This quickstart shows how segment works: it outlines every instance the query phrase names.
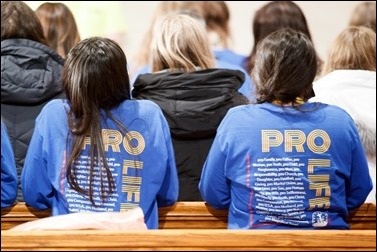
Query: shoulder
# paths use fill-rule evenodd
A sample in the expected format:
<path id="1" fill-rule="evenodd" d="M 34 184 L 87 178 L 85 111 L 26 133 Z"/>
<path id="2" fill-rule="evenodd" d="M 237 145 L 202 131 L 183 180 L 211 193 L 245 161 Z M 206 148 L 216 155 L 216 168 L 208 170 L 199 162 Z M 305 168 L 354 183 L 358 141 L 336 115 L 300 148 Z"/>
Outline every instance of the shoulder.
<path id="1" fill-rule="evenodd" d="M 128 101 L 134 106 L 137 106 L 142 112 L 146 112 L 153 111 L 151 112 L 157 111 L 161 111 L 160 107 L 154 102 L 150 100 L 132 100 Z"/>
<path id="2" fill-rule="evenodd" d="M 37 118 L 37 120 L 41 120 L 45 118 L 50 121 L 55 121 L 53 120 L 59 119 L 66 116 L 68 109 L 69 111 L 69 106 L 67 101 L 62 99 L 54 99 L 45 104 Z"/>
<path id="3" fill-rule="evenodd" d="M 234 123 L 239 121 L 242 122 L 244 121 L 247 116 L 248 118 L 254 109 L 256 109 L 253 107 L 258 105 L 253 105 L 247 104 L 249 105 L 241 105 L 234 107 L 230 108 L 225 116 L 222 121 L 222 124 L 224 125 L 231 123 L 229 124 L 234 124 Z"/>
<path id="4" fill-rule="evenodd" d="M 336 118 L 337 120 L 341 120 L 339 122 L 340 124 L 345 122 L 346 121 L 353 121 L 353 120 L 349 113 L 344 109 L 336 105 L 329 104 L 321 102 L 310 102 L 310 106 L 311 104 L 315 110 L 313 111 L 318 111 L 318 113 L 321 113 L 321 110 L 327 118 Z"/>
<path id="5" fill-rule="evenodd" d="M 122 103 L 123 110 L 126 110 L 132 113 L 136 113 L 137 116 L 143 118 L 154 118 L 154 117 L 162 115 L 162 111 L 160 107 L 154 102 L 150 100 L 145 100 L 142 99 L 138 100 L 128 100 Z"/>
<path id="6" fill-rule="evenodd" d="M 58 111 L 64 110 L 65 107 L 69 105 L 68 104 L 66 100 L 60 99 L 54 99 L 50 101 L 43 107 L 42 111 L 45 113 L 53 111 L 60 112 Z"/>

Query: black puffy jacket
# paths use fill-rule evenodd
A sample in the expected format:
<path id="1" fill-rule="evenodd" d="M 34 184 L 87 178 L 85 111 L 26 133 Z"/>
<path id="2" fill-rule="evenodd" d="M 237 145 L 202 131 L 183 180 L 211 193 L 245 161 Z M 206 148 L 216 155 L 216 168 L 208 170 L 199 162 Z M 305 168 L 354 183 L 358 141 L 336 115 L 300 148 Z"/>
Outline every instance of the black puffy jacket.
<path id="1" fill-rule="evenodd" d="M 202 197 L 198 189 L 202 168 L 214 139 L 217 129 L 221 121 L 229 109 L 235 106 L 248 103 L 247 98 L 238 92 L 239 87 L 243 84 L 245 76 L 241 71 L 224 69 L 206 69 L 187 73 L 181 72 L 163 72 L 139 75 L 134 84 L 134 88 L 132 92 L 133 97 L 137 99 L 145 99 L 154 101 L 161 107 L 169 124 L 171 134 L 174 148 L 176 163 L 178 171 L 180 192 L 178 200 L 183 201 L 201 201 Z"/>
<path id="2" fill-rule="evenodd" d="M 36 118 L 45 104 L 52 99 L 59 98 L 63 96 L 62 92 L 61 77 L 64 61 L 57 53 L 45 45 L 31 40 L 23 39 L 6 39 L 1 42 L 1 113 L 2 119 L 6 125 L 13 149 L 17 168 L 19 188 L 17 201 L 23 201 L 21 192 L 20 181 L 20 177 L 27 150 L 34 128 Z"/>

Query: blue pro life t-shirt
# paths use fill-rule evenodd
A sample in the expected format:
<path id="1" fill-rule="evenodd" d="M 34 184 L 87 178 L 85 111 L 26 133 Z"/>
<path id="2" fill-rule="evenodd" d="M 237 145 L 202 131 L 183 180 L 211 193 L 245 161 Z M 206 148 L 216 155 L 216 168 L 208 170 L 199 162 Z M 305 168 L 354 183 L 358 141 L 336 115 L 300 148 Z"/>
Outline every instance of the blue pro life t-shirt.
<path id="1" fill-rule="evenodd" d="M 233 229 L 272 228 L 328 228 L 345 229 L 349 228 L 346 220 L 349 210 L 362 205 L 372 187 L 367 161 L 354 122 L 346 112 L 338 107 L 319 103 L 305 103 L 297 109 L 288 106 L 284 107 L 268 103 L 263 104 L 240 106 L 230 109 L 220 125 L 203 169 L 199 188 L 205 201 L 216 208 L 229 208 L 228 228 Z"/>

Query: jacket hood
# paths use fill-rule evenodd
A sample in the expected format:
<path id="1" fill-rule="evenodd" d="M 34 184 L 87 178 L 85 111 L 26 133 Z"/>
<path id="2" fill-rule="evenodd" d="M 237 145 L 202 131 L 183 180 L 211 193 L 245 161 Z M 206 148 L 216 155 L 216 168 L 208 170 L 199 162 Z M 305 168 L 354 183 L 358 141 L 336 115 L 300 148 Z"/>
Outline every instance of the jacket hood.
<path id="1" fill-rule="evenodd" d="M 134 88 L 132 92 L 134 98 L 139 99 L 147 99 L 156 102 L 162 109 L 169 124 L 172 136 L 176 138 L 190 139 L 207 138 L 214 137 L 217 128 L 222 119 L 225 115 L 229 108 L 239 105 L 247 103 L 247 98 L 238 92 L 245 79 L 244 73 L 238 70 L 218 69 L 207 69 L 187 73 L 183 72 L 167 72 L 151 73 L 139 75 L 134 84 Z"/>
<path id="2" fill-rule="evenodd" d="M 18 105 L 37 105 L 55 97 L 62 92 L 61 78 L 64 61 L 55 51 L 45 45 L 31 40 L 23 39 L 8 39 L 1 41 L 1 102 L 5 104 Z"/>

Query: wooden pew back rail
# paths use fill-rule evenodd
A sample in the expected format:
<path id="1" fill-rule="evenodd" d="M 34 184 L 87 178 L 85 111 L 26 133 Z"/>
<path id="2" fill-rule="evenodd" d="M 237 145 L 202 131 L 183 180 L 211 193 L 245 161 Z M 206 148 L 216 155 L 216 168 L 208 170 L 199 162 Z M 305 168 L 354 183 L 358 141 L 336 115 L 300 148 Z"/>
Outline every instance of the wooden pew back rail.
<path id="1" fill-rule="evenodd" d="M 161 229 L 227 229 L 227 210 L 218 210 L 214 209 L 203 202 L 178 202 L 172 206 L 159 208 L 159 220 Z M 1 229 L 6 230 L 19 224 L 29 221 L 49 216 L 50 212 L 49 210 L 39 211 L 25 205 L 25 203 L 19 203 L 9 208 L 5 208 L 1 210 Z M 369 203 L 364 203 L 361 207 L 350 212 L 348 221 L 352 230 L 361 230 L 363 229 L 376 230 L 376 205 Z"/>
<path id="2" fill-rule="evenodd" d="M 86 230 L 72 231 L 18 231 L 10 230 L 2 231 L 1 240 L 1 251 L 13 250 L 44 250 L 55 251 L 62 250 L 77 251 L 81 250 L 94 251 L 121 250 L 125 251 L 134 250 L 216 250 L 244 250 L 255 251 L 259 250 L 270 251 L 291 251 L 300 250 L 327 251 L 331 250 L 352 251 L 358 250 L 365 251 L 376 251 L 376 235 L 374 230 L 261 230 L 217 230 L 213 229 L 199 230 L 186 229 L 182 230 L 166 230 L 121 231 Z"/>

